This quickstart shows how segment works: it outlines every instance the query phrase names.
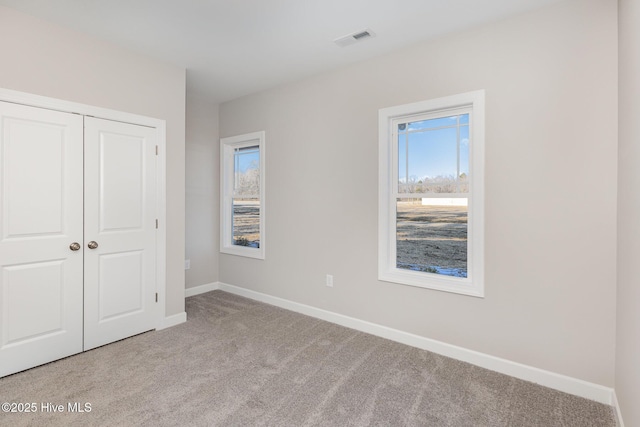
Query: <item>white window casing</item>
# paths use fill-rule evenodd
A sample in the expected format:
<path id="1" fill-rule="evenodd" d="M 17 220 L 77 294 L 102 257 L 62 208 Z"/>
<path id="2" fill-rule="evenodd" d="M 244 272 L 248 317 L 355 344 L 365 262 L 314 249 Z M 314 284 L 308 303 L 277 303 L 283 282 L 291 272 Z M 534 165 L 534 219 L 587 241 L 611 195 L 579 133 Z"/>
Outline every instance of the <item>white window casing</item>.
<path id="1" fill-rule="evenodd" d="M 265 132 L 261 131 L 231 137 L 221 138 L 220 151 L 221 166 L 220 195 L 221 199 L 220 252 L 228 254 L 260 259 L 265 259 L 265 234 Z M 251 205 L 251 211 L 257 210 L 257 222 L 254 214 L 245 216 L 244 220 L 250 219 L 252 227 L 257 227 L 258 241 L 249 241 L 242 236 L 234 236 L 234 215 L 240 216 L 236 211 L 235 200 L 240 200 Z M 258 156 L 258 160 L 253 162 L 251 166 L 242 171 L 240 158 L 243 154 L 251 158 Z M 254 176 L 246 178 L 249 168 Z M 259 174 L 256 180 L 255 173 Z"/>
<path id="2" fill-rule="evenodd" d="M 484 296 L 484 110 L 484 90 L 471 92 L 387 108 L 379 110 L 379 240 L 378 279 L 384 281 L 480 297 Z M 399 157 L 398 124 L 407 123 L 411 121 L 443 118 L 461 114 L 469 114 L 469 139 L 468 180 L 463 191 L 457 183 L 457 190 L 452 193 L 426 191 L 422 185 L 415 190 L 406 184 L 404 191 L 399 191 L 402 179 L 399 174 L 398 161 Z M 436 205 L 468 206 L 467 233 L 467 262 L 466 277 L 456 277 L 443 274 L 402 268 L 398 268 L 396 236 L 397 217 L 396 212 L 397 202 L 407 198 L 422 199 Z M 460 167 L 460 151 L 458 142 L 458 174 L 455 181 L 458 182 Z M 409 142 L 400 149 L 405 150 L 408 159 Z M 409 175 L 409 159 L 405 174 Z"/>

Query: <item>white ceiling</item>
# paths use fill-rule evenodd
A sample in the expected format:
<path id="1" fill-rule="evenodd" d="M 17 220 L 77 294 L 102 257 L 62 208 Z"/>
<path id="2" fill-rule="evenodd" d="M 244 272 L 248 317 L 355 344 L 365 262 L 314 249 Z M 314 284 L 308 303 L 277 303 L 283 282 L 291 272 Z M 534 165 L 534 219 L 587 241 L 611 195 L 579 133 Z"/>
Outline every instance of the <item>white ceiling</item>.
<path id="1" fill-rule="evenodd" d="M 389 52 L 407 45 L 535 9 L 560 0 L 30 0 L 0 0 L 0 4 L 118 44 L 159 59 L 187 68 L 187 89 L 189 93 L 200 93 L 220 102 L 231 99 Z M 369 27 L 377 36 L 342 49 L 332 42 L 335 38 Z"/>

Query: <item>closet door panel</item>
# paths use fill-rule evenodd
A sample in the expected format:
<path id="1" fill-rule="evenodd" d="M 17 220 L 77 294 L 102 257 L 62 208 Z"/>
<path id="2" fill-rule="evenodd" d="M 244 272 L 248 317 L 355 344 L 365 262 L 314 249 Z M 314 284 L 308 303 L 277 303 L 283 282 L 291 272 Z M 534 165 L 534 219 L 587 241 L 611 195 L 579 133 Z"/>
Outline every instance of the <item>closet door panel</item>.
<path id="1" fill-rule="evenodd" d="M 0 104 L 0 377 L 80 352 L 83 340 L 83 277 L 83 250 L 71 250 L 70 244 L 83 242 L 83 116 L 3 102 Z"/>
<path id="2" fill-rule="evenodd" d="M 150 330 L 155 327 L 156 261 L 156 130 L 148 127 L 86 117 L 85 122 L 85 350 Z"/>

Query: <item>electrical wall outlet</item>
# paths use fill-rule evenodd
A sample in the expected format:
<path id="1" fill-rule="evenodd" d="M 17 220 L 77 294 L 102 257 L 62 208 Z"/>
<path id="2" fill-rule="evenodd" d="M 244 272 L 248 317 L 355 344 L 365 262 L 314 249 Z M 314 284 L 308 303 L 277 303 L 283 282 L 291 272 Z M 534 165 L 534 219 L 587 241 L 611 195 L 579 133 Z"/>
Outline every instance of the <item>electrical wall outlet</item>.
<path id="1" fill-rule="evenodd" d="M 333 276 L 333 275 L 326 274 L 326 286 L 331 287 L 333 287 L 333 281 L 334 283 Z"/>
<path id="2" fill-rule="evenodd" d="M 185 270 L 189 270 L 190 268 L 190 259 L 186 259 L 185 261 L 184 268 Z"/>

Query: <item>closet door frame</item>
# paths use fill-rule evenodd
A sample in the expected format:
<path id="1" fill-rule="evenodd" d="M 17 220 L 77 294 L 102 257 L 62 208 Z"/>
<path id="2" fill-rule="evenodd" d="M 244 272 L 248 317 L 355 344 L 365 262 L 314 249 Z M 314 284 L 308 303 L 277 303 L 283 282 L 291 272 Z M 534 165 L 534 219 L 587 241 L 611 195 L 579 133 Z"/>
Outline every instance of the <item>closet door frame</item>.
<path id="1" fill-rule="evenodd" d="M 23 105 L 88 116 L 109 120 L 151 127 L 157 129 L 158 159 L 156 173 L 156 209 L 158 220 L 156 247 L 156 291 L 158 295 L 158 302 L 155 307 L 155 330 L 167 328 L 166 315 L 166 155 L 166 124 L 164 120 L 78 103 L 6 89 L 0 88 L 0 101 L 10 102 Z"/>

